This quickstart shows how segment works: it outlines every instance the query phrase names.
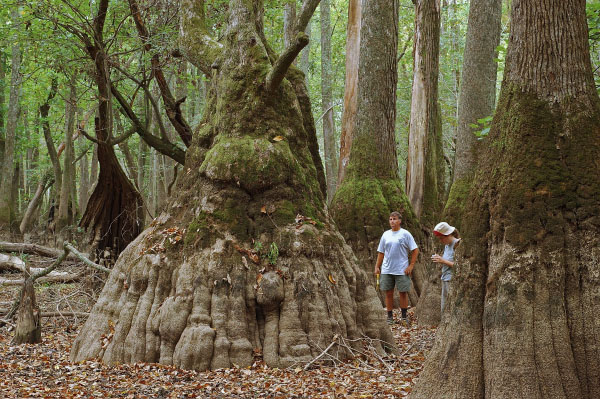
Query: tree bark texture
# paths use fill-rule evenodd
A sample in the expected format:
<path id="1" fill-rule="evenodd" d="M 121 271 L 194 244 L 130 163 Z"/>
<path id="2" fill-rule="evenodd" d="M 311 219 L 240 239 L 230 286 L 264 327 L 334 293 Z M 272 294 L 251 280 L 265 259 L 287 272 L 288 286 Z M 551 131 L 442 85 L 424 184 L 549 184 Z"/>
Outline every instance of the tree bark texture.
<path id="1" fill-rule="evenodd" d="M 421 241 L 420 226 L 404 193 L 398 174 L 395 133 L 396 105 L 398 25 L 398 1 L 392 2 L 391 9 L 389 0 L 374 0 L 362 5 L 362 13 L 358 76 L 356 125 L 352 128 L 353 134 L 350 156 L 344 179 L 339 186 L 331 205 L 332 214 L 338 226 L 354 249 L 366 273 L 373 277 L 372 271 L 377 257 L 377 248 L 381 235 L 387 228 L 387 221 L 391 211 L 400 211 L 403 215 L 403 227 L 408 229 Z M 418 294 L 413 293 L 412 300 L 415 305 Z M 415 271 L 415 277 L 420 276 L 419 271 Z"/>
<path id="2" fill-rule="evenodd" d="M 384 322 L 384 315 L 373 288 L 325 210 L 324 196 L 308 143 L 312 140 L 304 126 L 305 122 L 294 86 L 285 78 L 275 92 L 266 92 L 264 82 L 274 62 L 262 31 L 262 2 L 234 0 L 229 3 L 229 24 L 223 38 L 224 48 L 218 68 L 213 75 L 205 118 L 194 135 L 176 193 L 162 213 L 120 256 L 98 301 L 74 344 L 71 356 L 73 360 L 97 357 L 108 363 L 149 361 L 202 370 L 251 365 L 254 353 L 261 353 L 268 366 L 285 367 L 298 362 L 309 362 L 338 335 L 357 338 L 363 335 L 379 339 L 376 349 L 381 353 L 391 340 L 391 332 Z M 103 345 L 99 337 L 108 332 L 113 321 L 115 331 L 111 341 Z M 305 76 L 292 66 L 288 74 L 297 79 Z M 303 222 L 309 216 L 315 224 Z"/>
<path id="3" fill-rule="evenodd" d="M 20 103 L 22 75 L 21 74 L 21 49 L 18 40 L 15 40 L 12 45 L 11 66 L 11 81 L 5 133 L 4 154 L 1 172 L 0 191 L 0 226 L 4 226 L 10 229 L 18 230 L 18 225 L 15 216 L 15 210 L 16 204 L 13 200 L 13 183 L 15 171 L 15 154 L 16 134 Z M 18 7 L 11 7 L 11 18 L 13 23 L 17 25 L 20 24 L 20 18 L 18 12 Z"/>
<path id="4" fill-rule="evenodd" d="M 17 320 L 15 334 L 11 343 L 14 345 L 18 345 L 26 343 L 33 344 L 41 342 L 41 334 L 40 313 L 39 308 L 36 303 L 35 292 L 31 276 L 27 277 L 28 273 L 25 273 L 26 276 L 21 293 L 19 309 L 17 315 Z"/>
<path id="5" fill-rule="evenodd" d="M 295 28 L 296 12 L 296 4 L 297 0 L 288 0 L 284 5 L 284 47 L 288 48 L 287 47 L 291 44 L 295 37 L 296 27 Z"/>
<path id="6" fill-rule="evenodd" d="M 477 152 L 483 150 L 484 143 L 478 140 L 469 124 L 476 124 L 478 119 L 491 115 L 494 111 L 496 84 L 497 64 L 495 60 L 501 32 L 502 1 L 498 0 L 471 0 L 463 65 L 463 75 L 459 96 L 455 164 L 453 175 L 454 179 L 444 211 L 444 220 L 461 230 L 461 218 L 477 167 Z M 427 263 L 427 280 L 417 310 L 420 325 L 438 325 L 441 319 L 440 306 L 441 285 L 439 264 Z"/>
<path id="7" fill-rule="evenodd" d="M 359 64 L 360 48 L 361 12 L 361 0 L 349 0 L 348 11 L 348 21 L 346 41 L 346 64 L 345 75 L 344 104 L 341 125 L 338 173 L 338 186 L 344 178 L 347 165 L 350 159 L 350 151 L 352 143 L 353 131 L 356 124 L 355 119 L 357 112 L 357 99 Z"/>
<path id="8" fill-rule="evenodd" d="M 76 105 L 77 98 L 76 95 L 76 77 L 74 74 L 69 83 L 70 93 L 66 102 L 65 117 L 66 115 L 65 130 L 65 134 L 64 161 L 62 185 L 60 188 L 60 196 L 56 226 L 56 233 L 61 237 L 60 241 L 69 240 L 71 236 L 67 230 L 72 223 L 73 213 L 76 212 L 75 205 L 71 203 L 71 194 L 72 188 L 75 183 L 75 167 L 73 163 L 74 157 L 74 153 L 73 136 L 75 123 Z"/>
<path id="9" fill-rule="evenodd" d="M 438 99 L 439 50 L 440 32 L 440 5 L 439 0 L 415 0 L 415 35 L 413 55 L 414 65 L 410 121 L 409 128 L 408 151 L 406 173 L 406 192 L 416 214 L 423 222 L 433 225 L 441 208 L 444 195 L 444 162 L 442 146 L 442 138 L 441 115 Z"/>
<path id="10" fill-rule="evenodd" d="M 504 80 L 496 112 L 488 139 L 489 145 L 481 160 L 462 220 L 466 257 L 459 262 L 449 301 L 449 311 L 445 312 L 433 346 L 412 398 L 497 398 L 512 397 L 535 398 L 596 398 L 600 396 L 600 303 L 599 242 L 600 176 L 595 172 L 600 154 L 600 100 L 593 84 L 584 1 L 578 0 L 541 2 L 513 0 L 511 29 Z"/>
<path id="11" fill-rule="evenodd" d="M 456 219 L 451 221 L 455 223 L 460 220 L 461 206 L 464 202 L 477 166 L 477 154 L 481 149 L 471 124 L 477 124 L 477 120 L 492 115 L 495 105 L 497 64 L 495 60 L 501 32 L 502 0 L 473 0 L 470 4 L 466 40 L 463 61 L 463 69 L 458 108 L 458 119 L 454 173 L 454 179 L 445 211 L 446 216 Z"/>
<path id="12" fill-rule="evenodd" d="M 333 83 L 331 48 L 330 4 L 330 0 L 321 0 L 320 5 L 321 43 L 321 82 L 323 121 L 323 130 L 324 144 L 323 148 L 325 160 L 325 171 L 327 186 L 327 201 L 331 201 L 335 192 L 337 184 L 337 157 L 335 133 L 335 126 L 332 89 Z"/>

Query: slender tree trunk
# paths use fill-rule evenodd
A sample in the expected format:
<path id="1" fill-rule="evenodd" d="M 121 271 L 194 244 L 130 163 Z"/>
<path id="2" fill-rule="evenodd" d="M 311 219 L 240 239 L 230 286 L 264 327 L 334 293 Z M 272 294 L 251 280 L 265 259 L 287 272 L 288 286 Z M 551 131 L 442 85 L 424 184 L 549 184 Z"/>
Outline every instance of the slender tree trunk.
<path id="1" fill-rule="evenodd" d="M 323 120 L 324 153 L 325 159 L 325 170 L 327 185 L 327 198 L 329 203 L 332 199 L 337 185 L 337 156 L 335 134 L 335 126 L 332 94 L 333 78 L 331 67 L 331 38 L 330 15 L 330 4 L 329 0 L 321 0 L 320 6 L 321 36 L 321 81 Z"/>
<path id="2" fill-rule="evenodd" d="M 360 47 L 361 9 L 361 0 L 350 0 L 348 10 L 348 20 L 346 46 L 346 68 L 345 79 L 344 106 L 341 123 L 340 146 L 338 173 L 338 185 L 343 181 L 349 160 L 353 134 L 353 130 L 356 124 L 355 117 L 357 113 L 358 67 L 359 63 Z"/>
<path id="3" fill-rule="evenodd" d="M 511 29 L 504 78 L 497 108 L 487 140 L 489 144 L 482 155 L 463 215 L 464 257 L 459 263 L 450 294 L 448 311 L 444 313 L 437 337 L 411 398 L 600 398 L 600 319 L 596 316 L 600 311 L 600 244 L 597 217 L 600 206 L 600 175 L 595 172 L 600 154 L 600 100 L 593 81 L 584 0 L 538 2 L 527 0 L 512 0 Z"/>
<path id="4" fill-rule="evenodd" d="M 291 44 L 295 37 L 296 30 L 294 25 L 296 18 L 296 6 L 297 0 L 287 0 L 284 6 L 284 46 L 287 47 Z"/>
<path id="5" fill-rule="evenodd" d="M 86 152 L 81 158 L 79 162 L 79 174 L 80 178 L 79 185 L 79 210 L 80 214 L 83 214 L 87 205 L 88 198 L 88 194 L 90 190 L 90 182 L 89 171 L 88 156 Z"/>
<path id="6" fill-rule="evenodd" d="M 469 17 L 463 61 L 463 76 L 459 98 L 455 163 L 453 176 L 454 178 L 448 201 L 446 205 L 445 214 L 456 223 L 460 222 L 462 207 L 468 194 L 472 180 L 477 167 L 477 152 L 484 150 L 478 145 L 478 141 L 470 124 L 477 124 L 477 120 L 492 115 L 495 105 L 497 64 L 495 60 L 501 32 L 502 0 L 473 0 L 470 4 Z"/>
<path id="7" fill-rule="evenodd" d="M 176 194 L 151 226 L 123 252 L 113 270 L 100 298 L 73 346 L 71 359 L 99 358 L 107 363 L 149 361 L 202 370 L 253 364 L 253 353 L 261 353 L 267 365 L 277 368 L 309 362 L 338 337 L 347 337 L 361 347 L 360 336 L 374 338 L 375 351 L 381 355 L 390 349 L 391 332 L 384 322 L 384 314 L 366 274 L 361 270 L 327 212 L 315 156 L 310 148 L 316 141 L 315 129 L 307 130 L 304 112 L 295 88 L 304 83 L 304 74 L 290 63 L 307 39 L 299 26 L 293 48 L 284 52 L 288 57 L 278 58 L 264 38 L 261 0 L 230 0 L 229 5 L 229 22 L 222 39 L 223 44 L 211 82 L 211 94 L 201 127 L 194 136 Z M 109 319 L 115 321 L 113 340 L 103 347 L 100 337 L 110 331 Z M 257 241 L 263 242 L 265 250 L 257 254 L 248 248 L 257 247 Z M 340 345 L 337 356 L 348 357 L 348 351 Z M 268 77 L 284 75 L 275 85 Z M 314 8 L 299 14 L 309 18 Z"/>
<path id="8" fill-rule="evenodd" d="M 18 40 L 14 40 L 12 45 L 11 66 L 11 82 L 7 118 L 3 162 L 1 171 L 0 192 L 0 226 L 5 226 L 11 230 L 17 228 L 15 216 L 15 208 L 16 204 L 13 201 L 13 184 L 15 171 L 15 167 L 14 163 L 15 157 L 16 131 L 20 104 L 22 76 L 20 71 L 21 67 L 21 48 Z M 17 27 L 20 23 L 19 12 L 18 7 L 11 7 L 11 17 L 12 23 Z"/>
<path id="9" fill-rule="evenodd" d="M 38 183 L 37 188 L 29 204 L 21 221 L 19 229 L 22 234 L 23 234 L 29 231 L 33 222 L 36 218 L 36 214 L 42 202 L 44 193 L 54 182 L 51 170 L 47 170 L 41 177 Z"/>
<path id="10" fill-rule="evenodd" d="M 409 129 L 408 150 L 406 180 L 406 191 L 415 212 L 422 222 L 433 225 L 441 208 L 444 192 L 444 161 L 442 147 L 441 115 L 438 100 L 439 49 L 440 31 L 440 5 L 439 0 L 416 0 L 415 21 L 414 68 L 410 122 Z"/>
<path id="11" fill-rule="evenodd" d="M 66 102 L 66 106 L 65 113 L 66 117 L 65 130 L 65 140 L 64 157 L 62 185 L 60 189 L 60 198 L 56 223 L 56 233 L 60 236 L 60 241 L 69 240 L 71 235 L 67 230 L 72 223 L 72 214 L 74 206 L 71 203 L 71 196 L 72 186 L 75 182 L 75 172 L 73 162 L 73 136 L 75 123 L 76 103 L 77 99 L 76 90 L 76 75 L 73 75 L 69 83 L 70 91 L 69 97 Z"/>

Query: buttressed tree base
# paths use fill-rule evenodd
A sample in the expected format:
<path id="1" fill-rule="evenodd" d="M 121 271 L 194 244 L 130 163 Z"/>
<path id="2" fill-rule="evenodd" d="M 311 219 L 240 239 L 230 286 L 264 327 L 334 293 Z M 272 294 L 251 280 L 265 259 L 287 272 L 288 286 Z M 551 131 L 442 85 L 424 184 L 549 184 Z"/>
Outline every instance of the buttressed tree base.
<path id="1" fill-rule="evenodd" d="M 325 210 L 322 171 L 315 147 L 314 125 L 306 99 L 303 74 L 292 65 L 278 82 L 281 61 L 268 46 L 262 30 L 262 1 L 230 1 L 229 26 L 221 45 L 205 54 L 214 54 L 210 96 L 205 115 L 187 152 L 185 169 L 176 193 L 163 213 L 122 252 L 88 320 L 74 343 L 71 355 L 73 362 L 96 357 L 107 363 L 138 362 L 156 362 L 201 370 L 250 365 L 260 352 L 268 366 L 283 367 L 313 359 L 339 335 L 361 345 L 359 338 L 368 337 L 378 339 L 377 350 L 392 349 L 392 337 L 374 288 Z M 295 42 L 298 49 L 307 43 L 306 36 L 300 31 Z M 347 350 L 340 346 L 335 350 L 343 358 Z"/>

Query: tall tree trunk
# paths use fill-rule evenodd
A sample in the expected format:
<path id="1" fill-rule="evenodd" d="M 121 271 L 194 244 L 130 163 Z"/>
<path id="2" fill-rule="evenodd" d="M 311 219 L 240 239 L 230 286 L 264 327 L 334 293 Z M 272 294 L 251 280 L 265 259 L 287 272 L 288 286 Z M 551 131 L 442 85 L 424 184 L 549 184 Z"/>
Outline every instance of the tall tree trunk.
<path id="1" fill-rule="evenodd" d="M 361 0 L 350 0 L 348 8 L 348 20 L 346 44 L 346 66 L 345 79 L 344 106 L 341 124 L 340 145 L 340 149 L 338 171 L 338 186 L 345 177 L 345 173 L 350 157 L 350 153 L 352 142 L 353 133 L 356 123 L 355 118 L 357 111 L 358 70 L 360 51 L 361 6 Z"/>
<path id="2" fill-rule="evenodd" d="M 11 66 L 11 81 L 5 137 L 4 152 L 3 162 L 1 171 L 0 192 L 0 225 L 13 230 L 19 229 L 15 216 L 15 208 L 16 204 L 13 201 L 13 184 L 15 171 L 15 167 L 14 163 L 15 157 L 16 131 L 20 104 L 22 76 L 20 71 L 21 67 L 21 48 L 18 40 L 14 40 L 12 45 Z M 14 26 L 18 26 L 20 22 L 18 7 L 11 7 L 11 19 Z"/>
<path id="3" fill-rule="evenodd" d="M 383 355 L 392 337 L 374 291 L 325 210 L 325 200 L 309 143 L 315 142 L 314 129 L 308 131 L 295 89 L 287 78 L 304 80 L 304 75 L 290 63 L 308 39 L 300 27 L 296 42 L 283 59 L 275 57 L 264 38 L 261 1 L 233 0 L 229 4 L 229 23 L 213 76 L 209 108 L 186 156 L 186 164 L 176 194 L 150 228 L 122 253 L 95 307 L 72 347 L 71 359 L 99 358 L 108 363 L 150 361 L 203 370 L 252 365 L 254 353 L 262 353 L 267 366 L 281 367 L 310 361 L 338 336 L 357 339 L 364 335 L 382 340 L 374 340 L 377 352 Z M 103 348 L 100 337 L 109 331 L 109 319 L 115 322 L 113 340 Z M 251 252 L 260 240 L 263 251 Z M 348 356 L 347 351 L 340 345 L 339 356 Z M 310 217 L 316 226 L 303 217 Z"/>
<path id="4" fill-rule="evenodd" d="M 80 214 L 83 214 L 87 205 L 88 198 L 88 194 L 90 190 L 90 180 L 89 171 L 88 156 L 86 152 L 79 161 L 79 168 L 80 172 L 79 174 L 80 178 L 79 185 L 79 210 Z"/>
<path id="5" fill-rule="evenodd" d="M 495 59 L 500 38 L 501 28 L 502 0 L 472 0 L 470 4 L 469 16 L 463 62 L 463 75 L 459 98 L 455 161 L 452 185 L 444 213 L 448 219 L 454 223 L 459 224 L 464 203 L 470 189 L 473 177 L 477 167 L 477 152 L 484 150 L 478 145 L 478 141 L 470 124 L 477 124 L 477 120 L 492 115 L 495 107 L 497 63 Z"/>
<path id="6" fill-rule="evenodd" d="M 389 215 L 392 211 L 400 211 L 403 215 L 403 226 L 411 231 L 421 241 L 420 226 L 402 189 L 402 183 L 398 175 L 398 166 L 395 135 L 397 67 L 398 23 L 398 1 L 393 1 L 390 8 L 389 0 L 374 0 L 362 4 L 362 14 L 358 79 L 356 126 L 352 129 L 353 135 L 349 161 L 344 178 L 335 195 L 330 209 L 338 226 L 352 246 L 364 269 L 374 280 L 372 272 L 377 256 L 377 245 L 382 233 L 386 228 Z M 411 296 L 412 303 L 416 304 L 418 289 Z M 421 272 L 416 270 L 415 277 Z"/>
<path id="7" fill-rule="evenodd" d="M 463 65 L 463 76 L 459 98 L 457 136 L 457 145 L 455 158 L 454 179 L 444 211 L 444 219 L 461 230 L 461 219 L 465 204 L 477 166 L 476 154 L 483 149 L 484 143 L 479 142 L 469 124 L 476 124 L 478 119 L 491 115 L 494 108 L 495 100 L 497 65 L 495 59 L 501 31 L 502 0 L 471 0 Z M 435 264 L 429 264 L 427 268 L 427 282 L 418 306 L 419 323 L 426 325 L 438 325 L 441 317 L 439 304 L 441 295 L 440 268 Z"/>
<path id="8" fill-rule="evenodd" d="M 37 188 L 29 204 L 21 221 L 19 229 L 22 234 L 23 234 L 29 231 L 34 220 L 35 220 L 36 216 L 35 216 L 42 202 L 43 197 L 44 193 L 54 182 L 51 170 L 49 168 L 40 178 L 38 183 Z"/>
<path id="9" fill-rule="evenodd" d="M 488 140 L 489 144 L 482 156 L 463 215 L 464 259 L 459 262 L 449 299 L 449 311 L 444 313 L 441 326 L 412 398 L 466 397 L 471 398 L 600 398 L 600 319 L 596 316 L 600 311 L 600 243 L 597 217 L 600 206 L 600 175 L 595 172 L 600 154 L 600 100 L 593 83 L 584 0 L 539 2 L 528 0 L 513 0 L 511 29 L 503 84 Z"/>
<path id="10" fill-rule="evenodd" d="M 67 230 L 72 223 L 72 215 L 74 208 L 74 204 L 71 204 L 71 193 L 73 184 L 75 184 L 75 172 L 73 162 L 73 135 L 74 131 L 77 95 L 76 90 L 76 75 L 72 75 L 69 83 L 70 91 L 69 98 L 67 99 L 65 113 L 66 117 L 65 128 L 65 140 L 64 157 L 62 185 L 60 188 L 60 196 L 56 226 L 56 232 L 61 239 L 58 241 L 70 240 L 71 233 Z"/>
<path id="11" fill-rule="evenodd" d="M 0 165 L 4 165 L 3 161 L 4 159 L 5 137 L 5 107 L 6 97 L 5 99 L 6 73 L 5 56 L 3 50 L 4 49 L 0 49 Z"/>
<path id="12" fill-rule="evenodd" d="M 286 47 L 290 46 L 292 42 L 295 38 L 295 34 L 296 30 L 294 25 L 296 18 L 296 6 L 297 0 L 286 0 L 286 2 L 284 5 L 284 46 Z"/>
<path id="13" fill-rule="evenodd" d="M 438 98 L 439 51 L 440 29 L 440 5 L 439 0 L 416 0 L 415 19 L 414 65 L 410 123 L 409 128 L 408 151 L 406 174 L 406 191 L 415 212 L 422 222 L 428 225 L 433 225 L 441 209 L 444 193 L 444 162 L 442 146 L 442 139 L 441 116 Z"/>
<path id="14" fill-rule="evenodd" d="M 323 120 L 324 153 L 325 159 L 325 170 L 327 185 L 327 201 L 331 201 L 335 192 L 337 184 L 337 156 L 335 134 L 335 128 L 332 93 L 333 79 L 331 64 L 331 38 L 330 15 L 330 4 L 329 0 L 321 0 L 320 7 L 321 37 L 321 81 Z"/>

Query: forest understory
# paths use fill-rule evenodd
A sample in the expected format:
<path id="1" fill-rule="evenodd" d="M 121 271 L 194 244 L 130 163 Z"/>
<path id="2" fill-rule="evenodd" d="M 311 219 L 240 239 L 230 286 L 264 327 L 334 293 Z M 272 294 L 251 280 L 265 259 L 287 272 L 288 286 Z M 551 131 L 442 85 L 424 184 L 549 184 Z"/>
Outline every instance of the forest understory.
<path id="1" fill-rule="evenodd" d="M 0 398 L 185 398 L 190 397 L 241 398 L 395 398 L 408 396 L 435 338 L 435 328 L 420 328 L 410 310 L 411 324 L 409 328 L 398 325 L 391 326 L 400 357 L 379 358 L 369 348 L 368 339 L 364 341 L 364 351 L 351 360 L 340 363 L 335 357 L 336 345 L 331 346 L 319 359 L 315 359 L 309 364 L 301 364 L 285 369 L 267 368 L 259 353 L 250 368 L 221 369 L 210 372 L 199 372 L 161 365 L 143 363 L 112 366 L 95 361 L 73 363 L 69 361 L 71 345 L 102 288 L 98 276 L 86 271 L 86 275 L 75 283 L 45 283 L 36 285 L 36 298 L 42 314 L 42 343 L 35 345 L 11 345 L 15 327 L 12 323 L 0 327 Z M 9 308 L 18 293 L 19 286 L 5 285 L 0 288 L 0 309 Z M 76 263 L 62 265 L 61 270 L 77 274 L 85 270 Z M 48 259 L 29 256 L 28 262 L 41 268 Z M 22 278 L 20 273 L 0 273 L 0 278 L 17 280 Z M 338 345 L 348 345 L 342 341 L 337 341 Z M 110 341 L 110 335 L 102 338 Z"/>

